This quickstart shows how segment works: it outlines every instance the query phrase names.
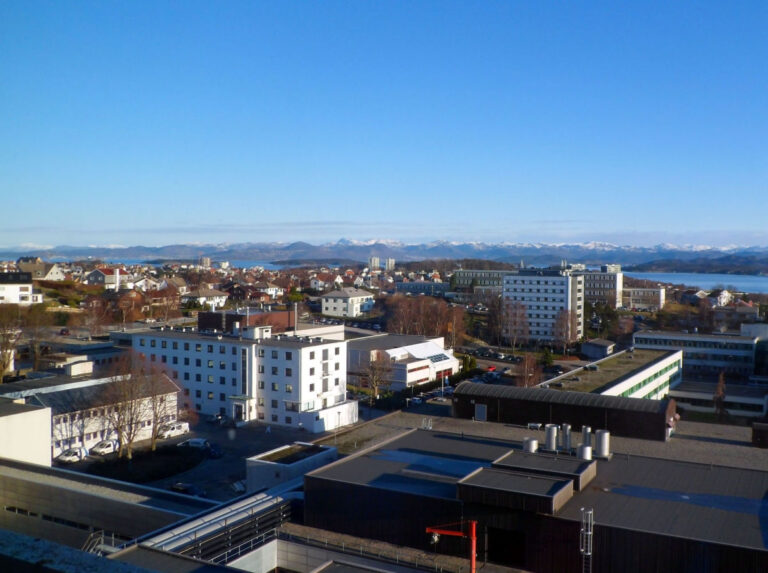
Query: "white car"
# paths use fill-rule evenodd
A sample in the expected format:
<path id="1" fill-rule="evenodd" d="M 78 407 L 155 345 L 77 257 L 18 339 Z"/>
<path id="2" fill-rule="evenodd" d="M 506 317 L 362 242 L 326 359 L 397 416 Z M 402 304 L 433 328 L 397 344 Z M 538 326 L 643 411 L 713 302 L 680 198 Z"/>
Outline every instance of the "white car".
<path id="1" fill-rule="evenodd" d="M 181 442 L 176 445 L 179 447 L 188 447 L 200 449 L 210 449 L 210 444 L 207 439 L 199 438 L 192 438 Z"/>
<path id="2" fill-rule="evenodd" d="M 105 455 L 116 452 L 119 448 L 119 443 L 115 440 L 103 440 L 98 443 L 92 447 L 89 451 L 90 455 Z"/>
<path id="3" fill-rule="evenodd" d="M 158 429 L 158 437 L 161 439 L 165 439 L 177 436 L 183 435 L 189 432 L 189 424 L 186 422 L 174 422 L 161 425 Z"/>
<path id="4" fill-rule="evenodd" d="M 63 463 L 75 463 L 80 461 L 84 459 L 88 456 L 88 450 L 84 447 L 81 446 L 79 447 L 70 448 L 64 451 L 56 457 L 56 461 Z"/>

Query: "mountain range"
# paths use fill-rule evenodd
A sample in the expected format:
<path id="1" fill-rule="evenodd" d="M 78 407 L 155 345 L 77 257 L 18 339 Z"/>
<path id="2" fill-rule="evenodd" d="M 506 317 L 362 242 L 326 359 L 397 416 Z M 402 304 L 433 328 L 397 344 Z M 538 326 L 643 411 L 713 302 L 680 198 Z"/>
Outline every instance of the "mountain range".
<path id="1" fill-rule="evenodd" d="M 670 265 L 661 261 L 687 261 L 697 268 L 717 259 L 717 268 L 728 268 L 729 260 L 748 257 L 751 269 L 768 275 L 768 247 L 714 247 L 710 246 L 661 244 L 649 247 L 618 245 L 601 242 L 575 243 L 496 243 L 439 241 L 411 244 L 393 240 L 379 239 L 363 241 L 342 239 L 336 242 L 314 245 L 304 242 L 281 243 L 179 244 L 154 247 L 140 246 L 85 246 L 60 246 L 44 249 L 27 249 L 21 248 L 0 250 L 0 258 L 15 259 L 21 256 L 39 256 L 47 261 L 90 259 L 113 261 L 151 260 L 155 261 L 196 260 L 205 255 L 215 261 L 260 261 L 273 263 L 344 260 L 366 262 L 370 256 L 391 257 L 399 261 L 415 261 L 429 259 L 480 259 L 534 266 L 557 264 L 563 261 L 593 265 L 617 263 L 627 266 L 642 265 L 642 270 L 657 270 Z"/>

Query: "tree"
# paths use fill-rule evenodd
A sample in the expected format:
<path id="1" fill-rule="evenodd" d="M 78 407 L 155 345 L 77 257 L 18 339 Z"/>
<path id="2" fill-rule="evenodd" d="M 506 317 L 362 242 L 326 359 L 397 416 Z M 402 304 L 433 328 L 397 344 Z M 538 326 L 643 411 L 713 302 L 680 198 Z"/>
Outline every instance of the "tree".
<path id="1" fill-rule="evenodd" d="M 524 353 L 523 360 L 520 364 L 520 369 L 521 385 L 525 387 L 535 386 L 540 382 L 542 374 L 542 369 L 534 354 L 530 353 Z"/>
<path id="2" fill-rule="evenodd" d="M 530 331 L 526 307 L 521 301 L 507 301 L 505 309 L 506 312 L 505 317 L 506 323 L 505 330 L 507 339 L 511 344 L 514 353 L 518 341 L 527 342 L 530 336 Z"/>
<path id="3" fill-rule="evenodd" d="M 492 294 L 485 297 L 483 302 L 487 308 L 487 332 L 488 340 L 493 342 L 497 345 L 501 345 L 506 324 L 505 309 L 504 299 L 500 295 Z"/>
<path id="4" fill-rule="evenodd" d="M 107 400 L 110 405 L 106 409 L 110 428 L 115 434 L 119 443 L 118 457 L 125 457 L 132 460 L 133 445 L 141 429 L 141 425 L 149 414 L 148 410 L 149 406 L 144 393 L 145 387 L 142 381 L 143 377 L 133 375 L 141 372 L 139 364 L 129 353 L 119 359 L 113 369 L 107 395 Z"/>
<path id="5" fill-rule="evenodd" d="M 371 390 L 371 394 L 369 400 L 369 404 L 372 409 L 375 400 L 378 396 L 380 387 L 389 385 L 389 374 L 391 371 L 391 366 L 387 354 L 381 351 L 373 351 L 371 358 L 363 373 L 368 386 Z"/>
<path id="6" fill-rule="evenodd" d="M 11 367 L 14 362 L 14 357 L 17 345 L 21 335 L 19 309 L 18 305 L 12 304 L 0 304 L 0 383 L 3 376 Z"/>
<path id="7" fill-rule="evenodd" d="M 33 362 L 33 370 L 38 370 L 40 361 L 42 354 L 42 343 L 50 332 L 50 328 L 53 324 L 53 316 L 47 310 L 44 304 L 35 304 L 28 308 L 23 316 L 22 323 L 22 329 L 28 343 Z"/>
<path id="8" fill-rule="evenodd" d="M 553 336 L 555 343 L 562 346 L 563 350 L 563 354 L 565 354 L 568 346 L 577 340 L 578 336 L 578 316 L 575 310 L 562 308 L 556 316 L 553 331 Z"/>
<path id="9" fill-rule="evenodd" d="M 719 420 L 722 421 L 727 414 L 727 412 L 724 406 L 726 394 L 725 376 L 724 372 L 720 372 L 719 379 L 713 397 L 715 412 Z"/>

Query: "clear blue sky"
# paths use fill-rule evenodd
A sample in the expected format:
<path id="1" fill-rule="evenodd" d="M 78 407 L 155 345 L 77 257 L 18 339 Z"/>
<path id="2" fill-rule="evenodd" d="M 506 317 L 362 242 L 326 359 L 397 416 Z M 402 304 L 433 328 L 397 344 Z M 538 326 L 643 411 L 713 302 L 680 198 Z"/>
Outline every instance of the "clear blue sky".
<path id="1" fill-rule="evenodd" d="M 0 3 L 0 245 L 157 245 L 182 242 L 334 241 L 340 238 L 366 239 L 578 242 L 596 240 L 643 245 L 663 242 L 768 245 L 768 2 L 363 2 L 22 2 Z"/>

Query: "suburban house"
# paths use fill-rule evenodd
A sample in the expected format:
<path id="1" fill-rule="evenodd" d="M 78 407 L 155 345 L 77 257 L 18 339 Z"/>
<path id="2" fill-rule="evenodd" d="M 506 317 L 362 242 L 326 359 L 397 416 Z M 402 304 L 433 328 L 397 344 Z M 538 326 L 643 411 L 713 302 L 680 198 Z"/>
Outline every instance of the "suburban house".
<path id="1" fill-rule="evenodd" d="M 209 306 L 212 308 L 218 308 L 224 306 L 228 298 L 228 294 L 218 290 L 202 287 L 182 295 L 181 298 L 182 304 L 194 302 L 204 307 Z"/>
<path id="2" fill-rule="evenodd" d="M 98 268 L 85 275 L 84 282 L 90 285 L 98 285 L 103 287 L 108 290 L 119 290 L 123 288 L 133 289 L 134 285 L 134 279 L 126 270 L 118 268 Z"/>
<path id="3" fill-rule="evenodd" d="M 341 317 L 357 317 L 371 311 L 374 306 L 374 296 L 369 292 L 361 289 L 353 288 L 346 288 L 332 291 L 322 296 L 322 314 L 330 316 Z"/>
<path id="4" fill-rule="evenodd" d="M 33 282 L 31 274 L 27 272 L 8 272 L 6 273 L 0 273 L 0 304 L 16 304 L 24 306 L 41 303 L 43 302 L 43 294 L 34 291 Z"/>
<path id="5" fill-rule="evenodd" d="M 17 262 L 18 271 L 30 273 L 33 280 L 58 281 L 66 280 L 66 274 L 61 266 L 57 263 L 45 263 L 38 259 L 33 262 Z"/>

